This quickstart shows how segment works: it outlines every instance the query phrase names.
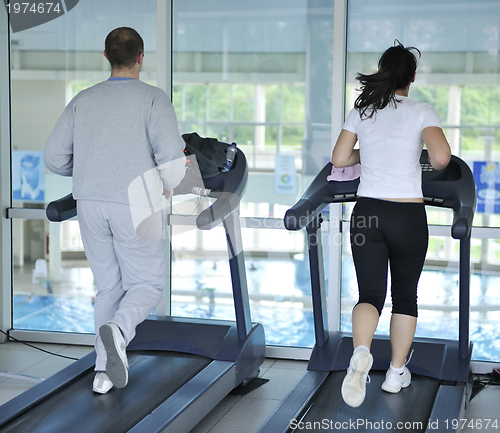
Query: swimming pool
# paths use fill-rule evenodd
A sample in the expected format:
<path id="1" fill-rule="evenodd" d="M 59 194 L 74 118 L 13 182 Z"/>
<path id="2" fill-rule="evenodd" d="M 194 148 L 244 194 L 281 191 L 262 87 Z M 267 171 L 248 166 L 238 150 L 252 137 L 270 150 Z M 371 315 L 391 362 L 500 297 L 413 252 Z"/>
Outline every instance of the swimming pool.
<path id="1" fill-rule="evenodd" d="M 246 263 L 246 268 L 253 320 L 262 323 L 266 331 L 267 344 L 280 346 L 311 347 L 314 343 L 313 315 L 310 301 L 310 284 L 299 262 L 288 260 L 270 260 L 266 258 L 253 258 Z M 231 283 L 228 274 L 228 262 L 223 259 L 186 259 L 178 260 L 173 269 L 172 315 L 177 316 L 213 318 L 233 320 L 234 316 L 231 294 Z M 81 294 L 64 295 L 53 293 L 40 294 L 16 293 L 14 297 L 14 329 L 21 329 L 84 333 L 93 333 L 93 294 L 88 290 Z M 416 336 L 435 338 L 458 338 L 457 288 L 458 282 L 456 270 L 425 269 L 419 284 L 419 317 Z M 474 273 L 471 277 L 471 313 L 470 336 L 474 344 L 473 358 L 477 360 L 500 361 L 500 341 L 497 334 L 500 322 L 500 277 L 483 273 Z M 350 331 L 350 312 L 356 301 L 357 292 L 352 261 L 344 259 L 343 270 L 341 331 Z M 389 311 L 384 310 L 377 333 L 387 334 L 389 329 Z M 83 273 L 78 271 L 77 276 L 82 279 Z"/>

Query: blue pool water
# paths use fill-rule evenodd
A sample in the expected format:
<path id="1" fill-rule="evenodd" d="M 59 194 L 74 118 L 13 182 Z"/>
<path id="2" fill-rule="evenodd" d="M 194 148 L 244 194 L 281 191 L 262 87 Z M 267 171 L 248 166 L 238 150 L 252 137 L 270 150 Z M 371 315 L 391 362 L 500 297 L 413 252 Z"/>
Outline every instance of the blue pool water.
<path id="1" fill-rule="evenodd" d="M 14 297 L 14 328 L 19 329 L 27 329 L 51 331 L 62 331 L 84 333 L 93 333 L 93 307 L 91 299 L 79 298 L 66 298 L 50 296 L 18 296 Z M 282 320 L 285 314 L 271 307 L 260 308 L 253 312 L 253 320 L 262 323 L 266 331 L 266 340 L 269 345 L 282 345 L 300 347 L 311 347 L 314 341 L 313 320 L 312 313 L 298 310 L 286 311 L 286 320 Z M 500 342 L 497 323 L 483 323 L 472 321 L 470 330 L 471 334 L 471 339 L 474 343 L 474 360 L 496 361 L 500 360 Z M 234 313 L 231 306 L 216 304 L 214 308 L 206 306 L 183 305 L 179 304 L 174 307 L 173 315 L 210 318 L 215 317 L 233 319 Z M 452 328 L 448 321 L 439 321 L 420 319 L 418 325 L 417 335 L 422 337 L 441 338 L 458 338 L 458 331 L 456 327 L 456 320 L 452 320 Z M 342 330 L 351 331 L 350 315 L 342 315 Z M 381 321 L 377 332 L 381 334 L 387 334 L 389 327 L 387 321 Z"/>
<path id="2" fill-rule="evenodd" d="M 248 286 L 251 298 L 264 296 L 265 300 L 252 301 L 252 320 L 262 323 L 266 331 L 267 344 L 300 347 L 311 347 L 314 343 L 313 317 L 310 309 L 287 303 L 285 297 L 292 294 L 301 300 L 310 296 L 310 284 L 299 264 L 286 261 L 254 260 L 247 261 Z M 230 298 L 231 286 L 229 278 L 227 260 L 186 260 L 178 261 L 174 268 L 173 285 L 176 289 L 172 304 L 172 315 L 178 316 L 229 319 L 234 320 L 234 312 Z M 14 300 L 14 329 L 24 329 L 86 333 L 93 333 L 93 311 L 92 296 L 67 297 L 48 295 L 15 295 Z M 430 306 L 420 310 L 417 331 L 417 336 L 436 338 L 458 338 L 458 323 L 456 310 L 453 306 L 458 303 L 456 287 L 458 283 L 455 270 L 449 273 L 442 270 L 428 270 L 423 272 L 419 287 L 419 304 Z M 497 336 L 500 312 L 482 311 L 473 311 L 471 315 L 470 333 L 474 346 L 473 359 L 496 361 L 500 360 L 500 340 Z M 471 305 L 500 305 L 500 295 L 498 291 L 500 277 L 473 273 L 471 280 Z M 341 330 L 351 331 L 350 309 L 356 300 L 356 286 L 351 261 L 344 263 L 342 300 L 348 304 L 341 317 Z M 192 297 L 183 296 L 183 290 L 190 294 L 215 286 L 218 294 L 226 295 L 210 303 L 207 296 L 201 298 L 203 302 L 194 302 Z M 377 333 L 387 334 L 389 330 L 389 313 L 384 311 Z M 273 303 L 267 299 L 273 293 Z M 438 306 L 437 311 L 433 311 L 433 306 Z"/>
<path id="3" fill-rule="evenodd" d="M 49 331 L 59 331 L 83 333 L 94 333 L 93 317 L 94 311 L 91 297 L 85 298 L 77 298 L 31 295 L 33 296 L 16 295 L 14 298 L 14 329 L 25 329 Z"/>

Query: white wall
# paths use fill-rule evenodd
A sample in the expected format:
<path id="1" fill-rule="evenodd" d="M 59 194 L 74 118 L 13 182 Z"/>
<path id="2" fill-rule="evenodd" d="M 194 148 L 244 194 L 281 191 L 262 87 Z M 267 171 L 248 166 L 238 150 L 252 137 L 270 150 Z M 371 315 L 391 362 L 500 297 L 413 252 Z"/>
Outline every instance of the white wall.
<path id="1" fill-rule="evenodd" d="M 66 86 L 65 81 L 12 80 L 12 140 L 13 150 L 43 150 L 46 142 L 57 120 L 64 109 L 65 105 L 65 92 Z"/>

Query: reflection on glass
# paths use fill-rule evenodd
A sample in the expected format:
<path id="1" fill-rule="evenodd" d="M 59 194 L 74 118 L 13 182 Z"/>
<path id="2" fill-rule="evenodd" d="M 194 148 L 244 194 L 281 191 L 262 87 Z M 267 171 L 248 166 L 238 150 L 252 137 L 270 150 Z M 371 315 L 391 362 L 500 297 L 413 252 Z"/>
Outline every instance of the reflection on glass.
<path id="1" fill-rule="evenodd" d="M 458 339 L 458 295 L 459 291 L 458 266 L 458 241 L 447 238 L 429 237 L 429 250 L 418 287 L 418 301 L 419 315 L 417 324 L 416 337 Z M 500 359 L 500 346 L 494 334 L 500 323 L 500 295 L 497 290 L 500 280 L 498 273 L 484 272 L 480 270 L 475 270 L 473 265 L 470 288 L 471 306 L 470 338 L 474 343 L 473 359 L 493 361 Z M 358 299 L 358 295 L 354 265 L 349 249 L 344 249 L 342 264 L 342 293 L 341 330 L 351 332 L 351 316 L 352 310 Z M 389 334 L 391 304 L 390 291 L 389 283 L 386 301 L 376 334 L 385 335 Z M 473 250 L 477 251 L 480 240 L 472 238 Z M 344 236 L 344 241 L 348 241 L 348 236 Z"/>
<path id="2" fill-rule="evenodd" d="M 208 118 L 209 120 L 230 121 L 230 95 L 231 89 L 228 85 L 214 84 L 210 84 L 208 87 Z"/>
<path id="3" fill-rule="evenodd" d="M 441 116 L 445 133 L 454 153 L 466 161 L 473 170 L 474 164 L 500 161 L 500 87 L 498 83 L 498 61 L 499 55 L 498 38 L 500 11 L 493 3 L 480 10 L 474 1 L 461 1 L 459 10 L 455 0 L 443 0 L 432 14 L 428 14 L 428 2 L 421 0 L 403 2 L 376 0 L 368 4 L 361 0 L 349 0 L 346 110 L 350 110 L 356 97 L 358 85 L 354 77 L 357 72 L 369 72 L 375 69 L 380 54 L 397 39 L 405 45 L 417 47 L 422 51 L 415 82 L 410 91 L 410 97 L 432 104 Z M 417 334 L 423 336 L 430 333 L 452 336 L 456 319 L 455 267 L 458 256 L 458 243 L 451 238 L 430 238 L 426 265 L 420 284 L 420 296 L 421 310 Z M 500 348 L 494 337 L 493 329 L 498 329 L 500 302 L 492 287 L 499 283 L 500 271 L 498 264 L 498 232 L 491 232 L 494 239 L 472 239 L 471 255 L 473 274 L 471 281 L 472 312 L 471 317 L 471 338 L 475 343 L 473 359 L 500 359 Z M 484 212 L 478 208 L 473 225 L 494 228 L 500 227 L 499 214 L 491 210 Z M 429 224 L 450 224 L 452 220 L 451 210 L 427 209 Z M 343 276 L 343 293 L 352 283 Z M 500 181 L 491 188 L 500 191 Z M 342 302 L 349 302 L 347 297 Z"/>
<path id="4" fill-rule="evenodd" d="M 183 103 L 182 120 L 194 121 L 203 120 L 206 118 L 206 104 L 207 90 L 205 85 L 199 84 L 186 84 L 183 90 L 182 101 Z M 178 106 L 176 106 L 176 111 L 179 112 Z"/>
<path id="5" fill-rule="evenodd" d="M 93 316 L 93 301 L 96 289 L 92 272 L 84 255 L 77 221 L 68 221 L 61 223 L 51 223 L 47 238 L 42 235 L 46 222 L 39 220 L 14 220 L 14 277 L 13 324 L 15 329 L 94 333 Z M 52 235 L 59 247 L 60 260 L 56 263 L 54 256 L 47 257 L 44 250 Z M 23 245 L 27 244 L 16 238 L 16 234 L 20 236 L 29 235 L 30 239 L 28 252 Z M 53 240 L 50 245 L 54 245 Z"/>
<path id="6" fill-rule="evenodd" d="M 12 185 L 19 185 L 19 195 L 14 197 L 14 207 L 43 209 L 49 201 L 68 195 L 72 189 L 71 179 L 44 172 L 42 153 L 48 137 L 67 103 L 81 90 L 107 79 L 110 73 L 109 65 L 103 57 L 104 41 L 107 34 L 119 25 L 135 27 L 144 39 L 146 52 L 141 80 L 154 84 L 156 80 L 156 0 L 144 0 L 139 3 L 128 0 L 112 0 L 99 3 L 98 9 L 93 2 L 81 2 L 64 16 L 30 30 L 11 34 L 11 129 L 13 156 L 20 155 L 20 170 L 13 172 Z M 47 221 L 13 219 L 13 325 L 15 329 L 29 329 L 74 332 L 93 332 L 93 299 L 95 291 L 92 274 L 84 255 L 77 222 L 51 223 Z"/>
<path id="7" fill-rule="evenodd" d="M 308 258 L 304 251 L 304 234 L 300 232 L 291 234 L 281 230 L 261 228 L 256 229 L 242 228 L 247 280 L 253 320 L 261 323 L 265 326 L 267 344 L 288 346 L 311 347 L 314 342 L 312 308 Z M 220 227 L 203 233 L 194 229 L 174 227 L 172 241 L 174 256 L 172 267 L 172 314 L 193 317 L 202 317 L 234 320 L 234 312 L 228 260 L 223 241 L 224 233 Z"/>
<path id="8" fill-rule="evenodd" d="M 333 33 L 333 1 L 298 2 L 286 0 L 222 0 L 216 3 L 199 0 L 173 1 L 173 100 L 182 133 L 195 132 L 227 142 L 236 141 L 249 160 L 249 181 L 241 208 L 241 216 L 267 219 L 272 226 L 296 200 L 331 153 L 331 92 Z M 437 109 L 454 152 L 473 166 L 473 162 L 498 162 L 500 158 L 500 88 L 498 84 L 498 28 L 500 10 L 492 4 L 479 9 L 474 1 L 443 0 L 430 16 L 427 1 L 401 2 L 397 0 L 349 0 L 348 41 L 345 108 L 349 111 L 357 94 L 355 76 L 357 71 L 369 72 L 376 67 L 379 54 L 397 39 L 406 45 L 416 45 L 423 53 L 410 96 L 430 103 Z M 102 59 L 103 40 L 116 21 L 136 28 L 145 38 L 146 50 L 143 80 L 155 83 L 156 19 L 156 0 L 103 2 L 98 11 L 83 1 L 66 16 L 38 27 L 38 31 L 12 34 L 12 142 L 14 151 L 40 152 L 65 104 L 79 91 L 108 77 L 109 72 Z M 13 224 L 14 276 L 14 324 L 15 328 L 70 330 L 92 329 L 93 280 L 81 250 L 76 225 L 51 225 L 42 221 L 14 220 Z M 270 343 L 310 346 L 313 342 L 307 286 L 308 268 L 303 234 L 264 227 L 244 230 L 247 271 L 254 319 L 264 322 Z M 223 234 L 190 230 L 174 239 L 173 310 L 190 315 L 211 315 L 230 318 L 233 314 L 229 294 L 230 284 Z M 499 359 L 497 337 L 500 303 L 495 290 L 500 272 L 500 242 L 495 231 L 492 239 L 472 239 L 472 333 L 476 359 Z M 456 295 L 454 291 L 457 244 L 450 239 L 433 237 L 430 241 L 426 267 L 422 280 L 419 335 L 454 328 Z M 273 175 L 276 154 L 294 154 L 299 188 L 296 195 L 277 195 Z M 342 320 L 345 326 L 357 290 L 351 261 L 344 245 L 342 288 Z M 71 180 L 45 174 L 45 202 L 71 192 Z M 475 226 L 500 228 L 500 213 L 478 212 L 474 221 Z M 428 209 L 429 224 L 450 224 L 452 216 L 450 210 Z M 48 278 L 34 276 L 36 260 L 47 260 Z M 15 206 L 41 208 L 43 204 L 18 201 Z M 345 219 L 351 214 L 347 204 Z"/>
<path id="9" fill-rule="evenodd" d="M 219 124 L 211 124 L 208 128 L 208 132 L 207 136 L 210 137 L 220 137 L 221 142 L 227 142 L 230 135 L 229 127 L 226 123 L 223 123 Z M 193 131 L 194 131 L 198 129 L 193 129 Z"/>
<path id="10" fill-rule="evenodd" d="M 304 233 L 290 233 L 283 229 L 281 220 L 286 210 L 294 204 L 331 151 L 331 91 L 333 32 L 333 2 L 326 0 L 311 3 L 282 0 L 259 0 L 248 2 L 241 0 L 223 0 L 215 4 L 198 0 L 174 1 L 173 26 L 173 81 L 174 85 L 173 102 L 177 112 L 182 132 L 190 132 L 188 125 L 198 124 L 197 132 L 229 143 L 234 141 L 245 154 L 249 165 L 249 177 L 241 208 L 241 216 L 258 219 L 259 227 L 250 229 L 244 228 L 243 239 L 253 320 L 261 321 L 265 325 L 268 344 L 310 346 L 314 344 L 307 256 L 304 252 Z M 220 249 L 223 239 L 213 231 L 173 237 L 173 312 L 189 310 L 189 314 L 227 318 L 232 317 L 227 256 Z M 275 178 L 276 155 L 293 155 L 295 167 L 289 167 L 298 184 L 296 194 L 283 194 Z M 177 287 L 190 287 L 182 296 Z"/>
<path id="11" fill-rule="evenodd" d="M 232 120 L 243 122 L 253 122 L 254 102 L 255 87 L 250 84 L 234 84 L 231 86 L 232 94 L 232 100 L 231 104 L 232 108 Z"/>

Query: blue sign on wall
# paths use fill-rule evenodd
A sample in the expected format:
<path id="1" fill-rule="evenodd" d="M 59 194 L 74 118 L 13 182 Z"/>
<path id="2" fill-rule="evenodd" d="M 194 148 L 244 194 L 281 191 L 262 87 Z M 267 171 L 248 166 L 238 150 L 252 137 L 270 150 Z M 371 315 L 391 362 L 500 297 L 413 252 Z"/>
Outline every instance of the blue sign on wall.
<path id="1" fill-rule="evenodd" d="M 44 163 L 42 151 L 12 151 L 12 178 L 13 200 L 33 202 L 43 202 L 45 189 L 44 174 Z"/>
<path id="2" fill-rule="evenodd" d="M 475 161 L 473 168 L 473 172 L 476 185 L 477 195 L 477 212 L 488 213 L 500 213 L 500 164 L 497 162 Z"/>

